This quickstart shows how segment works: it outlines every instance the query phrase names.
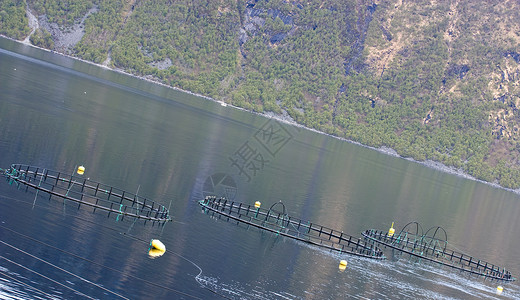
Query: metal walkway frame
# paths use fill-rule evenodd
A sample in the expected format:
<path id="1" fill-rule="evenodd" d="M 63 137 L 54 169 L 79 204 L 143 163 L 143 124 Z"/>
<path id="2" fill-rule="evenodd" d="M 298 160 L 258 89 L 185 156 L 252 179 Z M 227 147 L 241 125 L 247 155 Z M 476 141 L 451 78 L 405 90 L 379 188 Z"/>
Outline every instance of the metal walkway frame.
<path id="1" fill-rule="evenodd" d="M 218 198 L 214 196 L 207 196 L 204 200 L 200 200 L 199 203 L 206 214 L 216 214 L 229 220 L 235 220 L 237 224 L 242 223 L 286 237 L 341 253 L 345 253 L 349 254 L 378 260 L 385 259 L 382 251 L 371 241 L 351 236 L 340 231 L 335 230 L 316 224 L 298 219 L 290 216 L 286 213 L 285 206 L 282 202 L 275 203 L 268 209 L 261 208 L 238 202 L 230 201 L 224 198 Z"/>
<path id="2" fill-rule="evenodd" d="M 82 206 L 92 207 L 93 211 L 99 210 L 108 212 L 108 218 L 112 214 L 117 217 L 117 220 L 123 220 L 125 217 L 144 221 L 145 223 L 149 221 L 153 223 L 164 223 L 172 220 L 169 211 L 166 207 L 144 197 L 104 184 L 87 179 L 82 176 L 77 176 L 43 168 L 21 164 L 12 164 L 10 168 L 2 171 L 9 184 L 16 184 L 19 189 L 25 188 L 25 191 L 32 189 L 36 190 L 36 194 L 42 192 L 48 195 L 49 200 L 53 197 L 61 198 L 64 202 L 71 201 L 78 205 L 78 209 Z"/>
<path id="3" fill-rule="evenodd" d="M 448 248 L 447 233 L 441 226 L 433 227 L 424 233 L 421 225 L 417 222 L 409 222 L 399 233 L 390 236 L 387 232 L 370 229 L 363 232 L 362 235 L 382 246 L 388 247 L 394 250 L 423 260 L 432 262 L 465 272 L 491 279 L 502 281 L 514 281 L 515 279 L 509 271 L 487 262 L 455 250 Z"/>

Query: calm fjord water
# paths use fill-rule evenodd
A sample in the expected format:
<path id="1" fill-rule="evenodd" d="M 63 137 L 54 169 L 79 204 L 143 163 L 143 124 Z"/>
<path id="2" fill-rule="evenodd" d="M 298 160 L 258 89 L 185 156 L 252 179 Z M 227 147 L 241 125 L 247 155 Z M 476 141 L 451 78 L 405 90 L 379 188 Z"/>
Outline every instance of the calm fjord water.
<path id="1" fill-rule="evenodd" d="M 450 244 L 464 252 L 509 269 L 515 277 L 520 276 L 519 250 L 520 204 L 518 195 L 333 138 L 233 108 L 96 66 L 0 38 L 0 168 L 7 168 L 12 163 L 24 163 L 70 173 L 80 164 L 86 167 L 85 177 L 148 197 L 170 208 L 174 221 L 163 227 L 134 224 L 55 200 L 51 201 L 1 181 L 0 189 L 0 297 L 27 299 L 63 298 L 140 299 L 219 299 L 221 294 L 230 299 L 390 299 L 495 298 L 497 282 L 487 281 L 438 267 L 389 259 L 380 262 L 332 253 L 203 214 L 196 202 L 209 192 L 225 193 L 237 201 L 248 203 L 259 201 L 266 207 L 282 199 L 291 215 L 358 236 L 365 228 L 387 229 L 393 221 L 397 230 L 410 221 L 419 221 L 425 229 L 440 225 L 447 231 Z M 166 254 L 156 259 L 147 258 L 148 240 L 158 237 L 167 247 Z M 515 282 L 504 286 L 503 298 L 520 298 L 519 284 Z M 337 271 L 340 258 L 348 261 L 347 271 Z M 228 178 L 226 189 L 218 182 Z M 275 141 L 266 132 L 277 133 Z M 244 164 L 245 156 L 255 158 Z"/>

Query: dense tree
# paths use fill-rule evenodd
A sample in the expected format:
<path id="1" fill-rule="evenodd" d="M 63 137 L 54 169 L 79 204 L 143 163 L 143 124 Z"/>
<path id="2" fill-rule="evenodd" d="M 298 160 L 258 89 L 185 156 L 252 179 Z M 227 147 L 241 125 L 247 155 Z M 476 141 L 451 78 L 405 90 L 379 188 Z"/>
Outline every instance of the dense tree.
<path id="1" fill-rule="evenodd" d="M 43 29 L 37 28 L 34 33 L 31 35 L 30 40 L 32 44 L 42 48 L 53 49 L 54 47 L 54 42 L 52 39 L 51 34 L 47 31 Z"/>
<path id="2" fill-rule="evenodd" d="M 25 10 L 26 6 L 25 1 L 21 0 L 2 0 L 0 3 L 0 34 L 16 39 L 24 39 L 31 31 L 28 25 L 28 21 Z"/>

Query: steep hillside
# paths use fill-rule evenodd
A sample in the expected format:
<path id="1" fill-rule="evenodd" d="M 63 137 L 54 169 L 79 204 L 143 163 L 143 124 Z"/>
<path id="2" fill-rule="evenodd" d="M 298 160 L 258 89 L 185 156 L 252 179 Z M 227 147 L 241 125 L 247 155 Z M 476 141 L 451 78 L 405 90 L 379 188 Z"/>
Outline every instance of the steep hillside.
<path id="1" fill-rule="evenodd" d="M 38 18 L 39 27 L 30 39 L 35 44 L 143 76 L 152 77 L 164 83 L 205 95 L 258 112 L 270 112 L 322 131 L 376 147 L 390 147 L 401 155 L 419 160 L 437 161 L 461 170 L 477 178 L 512 188 L 520 188 L 519 100 L 520 95 L 520 2 L 496 0 L 484 1 L 457 0 L 417 1 L 334 0 L 324 1 L 248 0 L 89 0 L 5 0 L 0 7 L 0 28 L 2 34 L 21 40 L 31 33 L 27 18 L 20 13 L 26 6 Z"/>

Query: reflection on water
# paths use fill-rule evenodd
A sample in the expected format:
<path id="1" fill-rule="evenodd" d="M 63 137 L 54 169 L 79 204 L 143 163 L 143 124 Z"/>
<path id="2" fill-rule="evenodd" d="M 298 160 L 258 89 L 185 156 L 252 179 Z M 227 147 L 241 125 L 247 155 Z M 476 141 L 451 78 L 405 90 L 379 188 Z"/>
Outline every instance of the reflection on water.
<path id="1" fill-rule="evenodd" d="M 174 221 L 163 227 L 145 226 L 117 220 L 61 202 L 38 198 L 33 209 L 34 195 L 0 181 L 0 225 L 36 240 L 40 243 L 6 230 L 0 230 L 1 240 L 120 295 L 134 299 L 154 297 L 160 299 L 213 299 L 216 291 L 232 299 L 316 299 L 368 298 L 372 299 L 425 298 L 430 299 L 493 298 L 498 283 L 471 278 L 448 269 L 402 260 L 377 262 L 345 255 L 339 255 L 251 228 L 245 228 L 203 215 L 197 203 L 210 188 L 226 190 L 239 202 L 252 204 L 257 200 L 267 207 L 282 199 L 291 215 L 357 236 L 368 228 L 388 228 L 393 221 L 397 229 L 412 221 L 417 221 L 427 228 L 440 225 L 447 230 L 449 244 L 464 252 L 509 269 L 516 277 L 520 276 L 520 263 L 515 255 L 520 245 L 514 230 L 520 227 L 518 195 L 309 131 L 205 100 L 107 70 L 16 44 L 2 39 L 0 58 L 0 167 L 5 168 L 14 163 L 25 163 L 70 173 L 79 164 L 86 166 L 85 177 L 135 192 L 170 208 Z M 79 298 L 79 292 L 100 299 L 117 298 L 111 293 L 0 244 L 2 256 L 78 291 L 73 291 L 6 260 L 0 260 L 1 292 L 14 298 Z M 149 241 L 159 238 L 167 247 L 166 254 L 154 260 L 148 257 Z M 504 285 L 503 297 L 520 298 L 518 282 Z M 349 261 L 344 273 L 337 270 L 340 259 Z M 59 253 L 47 245 L 62 249 L 70 254 Z"/>

